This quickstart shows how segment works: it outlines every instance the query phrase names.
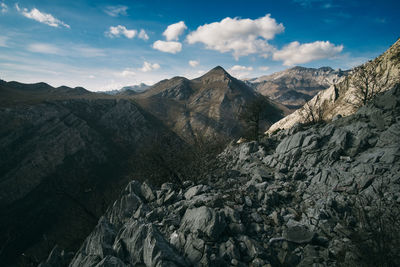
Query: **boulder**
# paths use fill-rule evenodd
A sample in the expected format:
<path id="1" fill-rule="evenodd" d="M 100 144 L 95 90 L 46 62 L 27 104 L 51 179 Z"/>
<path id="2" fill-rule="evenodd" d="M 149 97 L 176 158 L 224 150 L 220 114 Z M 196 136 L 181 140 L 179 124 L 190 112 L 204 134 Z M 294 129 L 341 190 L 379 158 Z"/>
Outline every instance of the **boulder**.
<path id="1" fill-rule="evenodd" d="M 224 213 L 205 206 L 200 206 L 202 207 L 196 208 L 188 209 L 183 217 L 181 222 L 180 231 L 194 233 L 200 231 L 208 236 L 211 240 L 216 240 L 225 229 L 226 225 Z"/>
<path id="2" fill-rule="evenodd" d="M 292 242 L 301 244 L 302 243 L 310 243 L 314 236 L 314 233 L 309 230 L 307 226 L 296 221 L 292 219 L 290 219 L 286 225 L 288 227 L 284 236 L 287 240 Z"/>

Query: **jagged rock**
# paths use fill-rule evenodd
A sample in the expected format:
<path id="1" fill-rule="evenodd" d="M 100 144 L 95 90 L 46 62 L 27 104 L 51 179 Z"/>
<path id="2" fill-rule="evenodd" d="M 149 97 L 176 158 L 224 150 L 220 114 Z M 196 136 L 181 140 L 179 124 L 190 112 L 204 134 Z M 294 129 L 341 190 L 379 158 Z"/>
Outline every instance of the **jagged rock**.
<path id="1" fill-rule="evenodd" d="M 58 246 L 56 245 L 52 250 L 46 260 L 38 265 L 40 267 L 62 267 L 68 265 L 68 264 L 71 260 L 73 258 L 73 254 L 69 253 L 67 253 L 63 250 L 60 250 Z"/>
<path id="2" fill-rule="evenodd" d="M 108 255 L 94 267 L 123 267 L 127 265 L 119 259 L 113 256 Z"/>
<path id="3" fill-rule="evenodd" d="M 187 263 L 183 257 L 179 255 L 175 249 L 165 240 L 160 232 L 156 229 L 154 225 L 149 225 L 147 228 L 147 235 L 142 246 L 144 247 L 143 252 L 144 265 L 149 266 L 183 266 L 181 267 L 187 266 Z"/>
<path id="4" fill-rule="evenodd" d="M 188 189 L 184 195 L 185 199 L 190 199 L 195 196 L 202 193 L 207 192 L 209 189 L 210 188 L 206 185 L 196 185 L 198 186 L 194 186 Z"/>
<path id="5" fill-rule="evenodd" d="M 93 266 L 100 262 L 105 256 L 113 254 L 113 244 L 116 234 L 114 227 L 108 221 L 105 217 L 102 217 L 94 230 L 90 235 L 85 241 L 72 261 L 70 265 L 71 267 L 76 266 Z"/>
<path id="6" fill-rule="evenodd" d="M 141 194 L 146 200 L 150 202 L 154 200 L 155 198 L 155 196 L 151 188 L 147 183 L 143 183 L 141 186 Z"/>
<path id="7" fill-rule="evenodd" d="M 180 230 L 184 232 L 188 231 L 189 232 L 194 233 L 200 231 L 207 235 L 211 240 L 216 240 L 219 236 L 224 230 L 226 226 L 225 217 L 224 213 L 220 211 L 215 211 L 214 209 L 203 206 L 198 208 L 188 209 L 182 219 Z"/>

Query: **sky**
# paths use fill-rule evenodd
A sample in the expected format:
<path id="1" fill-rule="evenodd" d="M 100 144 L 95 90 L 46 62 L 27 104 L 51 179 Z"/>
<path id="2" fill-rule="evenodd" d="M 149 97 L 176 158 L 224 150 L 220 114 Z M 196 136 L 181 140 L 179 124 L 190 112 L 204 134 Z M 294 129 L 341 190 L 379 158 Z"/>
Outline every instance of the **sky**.
<path id="1" fill-rule="evenodd" d="M 399 38 L 400 20 L 400 1 L 382 1 L 289 0 L 276 1 L 262 0 L 212 0 L 193 1 L 137 0 L 126 1 L 60 0 L 0 0 L 0 79 L 27 83 L 46 82 L 53 86 L 81 86 L 92 91 L 105 91 L 142 83 L 150 84 L 177 76 L 192 78 L 200 76 L 219 64 L 235 77 L 243 79 L 263 76 L 295 66 L 301 66 L 317 68 L 327 66 L 334 68 L 349 69 L 378 56 L 387 49 Z"/>

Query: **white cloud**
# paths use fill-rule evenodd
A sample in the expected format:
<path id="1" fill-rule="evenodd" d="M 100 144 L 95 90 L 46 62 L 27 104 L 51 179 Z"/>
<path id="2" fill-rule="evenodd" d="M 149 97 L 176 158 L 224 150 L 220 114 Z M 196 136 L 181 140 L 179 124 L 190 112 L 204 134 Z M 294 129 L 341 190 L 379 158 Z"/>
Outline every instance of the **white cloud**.
<path id="1" fill-rule="evenodd" d="M 135 37 L 137 33 L 137 30 L 132 29 L 132 30 L 127 29 L 125 26 L 119 25 L 117 26 L 111 26 L 109 27 L 109 31 L 106 32 L 106 35 L 111 38 L 116 37 L 118 37 L 122 35 L 129 39 L 131 39 Z"/>
<path id="2" fill-rule="evenodd" d="M 85 45 L 75 45 L 71 47 L 68 48 L 71 50 L 71 55 L 77 54 L 83 57 L 87 57 L 88 58 L 93 57 L 97 57 L 106 56 L 106 54 L 104 50 L 102 49 L 92 47 Z"/>
<path id="3" fill-rule="evenodd" d="M 189 64 L 191 67 L 195 67 L 199 65 L 199 62 L 195 60 L 189 60 Z"/>
<path id="4" fill-rule="evenodd" d="M 5 36 L 0 36 L 0 47 L 8 47 L 7 42 L 9 38 Z"/>
<path id="5" fill-rule="evenodd" d="M 42 12 L 35 8 L 31 9 L 30 11 L 26 8 L 21 9 L 18 5 L 19 4 L 15 4 L 15 6 L 18 12 L 19 12 L 24 16 L 30 19 L 32 19 L 44 24 L 54 27 L 65 26 L 63 27 L 70 28 L 70 26 L 62 21 L 56 18 L 52 15 L 47 13 Z"/>
<path id="6" fill-rule="evenodd" d="M 157 63 L 150 63 L 146 61 L 144 61 L 142 68 L 139 69 L 143 72 L 146 72 L 159 69 L 160 67 L 161 66 Z"/>
<path id="7" fill-rule="evenodd" d="M 149 37 L 145 30 L 141 29 L 138 36 L 140 39 L 147 40 L 149 39 Z"/>
<path id="8" fill-rule="evenodd" d="M 136 73 L 133 69 L 129 68 L 127 68 L 122 71 L 123 72 L 117 73 L 117 76 L 126 77 L 131 77 L 136 75 Z"/>
<path id="9" fill-rule="evenodd" d="M 250 75 L 253 70 L 253 67 L 249 67 L 238 65 L 233 65 L 228 71 L 234 76 L 238 78 L 242 78 L 247 77 Z"/>
<path id="10" fill-rule="evenodd" d="M 155 49 L 164 52 L 175 54 L 178 52 L 180 52 L 182 48 L 182 44 L 179 42 L 169 41 L 165 41 L 157 40 L 159 41 L 154 42 L 153 47 Z"/>
<path id="11" fill-rule="evenodd" d="M 91 47 L 84 44 L 76 44 L 65 46 L 60 47 L 52 44 L 46 43 L 32 43 L 27 46 L 27 50 L 31 52 L 37 53 L 48 54 L 52 54 L 60 56 L 81 57 L 87 57 L 85 58 L 96 57 L 106 56 L 106 52 L 102 49 Z"/>
<path id="12" fill-rule="evenodd" d="M 187 40 L 189 44 L 200 43 L 205 44 L 207 49 L 215 50 L 223 53 L 231 51 L 237 60 L 240 56 L 245 56 L 251 54 L 260 54 L 265 56 L 273 51 L 275 49 L 266 41 L 273 39 L 275 35 L 284 31 L 284 27 L 282 24 L 278 24 L 275 19 L 271 18 L 269 13 L 263 17 L 254 20 L 250 19 L 245 19 L 233 18 L 228 17 L 219 22 L 216 22 L 200 26 L 193 32 L 188 35 Z"/>
<path id="13" fill-rule="evenodd" d="M 117 17 L 121 15 L 127 15 L 127 11 L 128 7 L 126 6 L 120 5 L 116 5 L 118 6 L 107 6 L 104 10 L 104 12 L 110 16 L 115 17 Z"/>
<path id="14" fill-rule="evenodd" d="M 0 12 L 2 13 L 6 13 L 8 10 L 8 6 L 3 2 L 1 2 L 0 5 Z"/>
<path id="15" fill-rule="evenodd" d="M 343 45 L 336 46 L 328 41 L 318 41 L 311 43 L 300 44 L 299 42 L 295 41 L 284 47 L 280 50 L 276 51 L 273 55 L 273 59 L 279 61 L 279 60 L 283 61 L 283 65 L 288 66 L 305 63 L 316 60 L 327 58 L 331 58 L 335 56 L 340 53 L 343 49 Z"/>
<path id="16" fill-rule="evenodd" d="M 32 52 L 38 53 L 49 54 L 55 54 L 59 55 L 64 54 L 64 51 L 56 46 L 50 44 L 42 43 L 36 43 L 28 45 L 27 49 Z"/>
<path id="17" fill-rule="evenodd" d="M 266 71 L 270 69 L 268 66 L 261 66 L 260 65 L 259 70 L 264 71 Z"/>
<path id="18" fill-rule="evenodd" d="M 180 21 L 180 22 L 173 24 L 169 25 L 165 31 L 164 30 L 163 34 L 166 38 L 167 41 L 171 41 L 173 40 L 177 41 L 179 37 L 184 31 L 187 27 L 184 22 L 185 21 Z"/>

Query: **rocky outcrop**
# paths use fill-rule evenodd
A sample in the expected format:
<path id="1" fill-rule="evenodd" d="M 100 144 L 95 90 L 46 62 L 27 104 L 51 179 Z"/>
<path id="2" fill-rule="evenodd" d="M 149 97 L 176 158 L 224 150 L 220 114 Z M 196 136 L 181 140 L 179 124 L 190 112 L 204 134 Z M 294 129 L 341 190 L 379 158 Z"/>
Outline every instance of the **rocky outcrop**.
<path id="1" fill-rule="evenodd" d="M 396 87 L 362 108 L 355 114 L 327 124 L 309 127 L 299 125 L 289 130 L 285 130 L 261 141 L 229 146 L 218 158 L 219 169 L 198 185 L 186 180 L 181 187 L 167 182 L 157 189 L 132 180 L 122 195 L 107 212 L 76 254 L 70 266 L 100 266 L 111 259 L 116 264 L 128 266 L 345 266 L 397 266 L 400 262 L 398 257 L 399 223 L 396 219 L 400 213 L 400 167 L 399 163 L 400 155 L 400 87 Z"/>
<path id="2" fill-rule="evenodd" d="M 263 95 L 267 96 L 273 100 L 285 105 L 291 109 L 295 109 L 302 106 L 320 91 L 328 88 L 332 85 L 338 82 L 348 75 L 348 71 L 334 70 L 329 67 L 322 67 L 317 69 L 301 67 L 295 67 L 269 75 L 259 77 L 259 78 L 252 79 L 245 81 L 249 84 L 256 90 Z"/>
<path id="3" fill-rule="evenodd" d="M 324 120 L 330 120 L 337 116 L 347 116 L 354 113 L 360 105 L 356 105 L 360 100 L 354 96 L 358 94 L 357 91 L 358 89 L 354 86 L 353 82 L 360 70 L 356 68 L 350 72 L 348 76 L 347 76 L 337 83 L 333 84 L 329 88 L 318 93 L 315 97 L 308 101 L 309 105 L 306 105 L 272 125 L 268 130 L 267 133 L 271 133 L 279 129 L 287 129 L 292 127 L 297 123 L 302 123 L 307 122 L 307 117 L 303 115 L 311 108 L 315 110 L 319 110 L 323 113 L 322 116 Z M 380 91 L 390 90 L 395 84 L 400 82 L 400 40 L 397 40 L 387 51 L 375 59 L 364 64 L 367 69 L 371 69 L 374 76 L 374 83 L 376 84 Z"/>

